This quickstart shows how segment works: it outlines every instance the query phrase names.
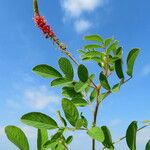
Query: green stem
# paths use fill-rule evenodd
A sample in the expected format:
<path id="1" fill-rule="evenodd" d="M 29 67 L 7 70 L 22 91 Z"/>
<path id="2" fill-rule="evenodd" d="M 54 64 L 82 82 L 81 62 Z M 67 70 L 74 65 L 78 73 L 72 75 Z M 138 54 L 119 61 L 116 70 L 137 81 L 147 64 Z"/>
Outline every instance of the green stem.
<path id="1" fill-rule="evenodd" d="M 33 0 L 33 5 L 34 13 L 40 14 L 39 13 L 38 4 L 37 0 Z"/>

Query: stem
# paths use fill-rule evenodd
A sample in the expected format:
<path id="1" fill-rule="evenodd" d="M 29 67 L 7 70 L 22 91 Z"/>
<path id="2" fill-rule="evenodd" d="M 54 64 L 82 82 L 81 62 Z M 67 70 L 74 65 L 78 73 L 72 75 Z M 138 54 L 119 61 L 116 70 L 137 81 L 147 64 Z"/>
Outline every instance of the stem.
<path id="1" fill-rule="evenodd" d="M 98 97 L 100 92 L 101 86 L 98 88 L 96 88 L 97 92 L 97 97 L 96 104 L 94 112 L 93 125 L 94 128 L 96 126 L 97 118 L 98 111 L 100 103 L 98 100 Z M 92 150 L 95 150 L 95 141 L 96 140 L 92 139 Z"/>
<path id="2" fill-rule="evenodd" d="M 97 117 L 99 106 L 100 103 L 97 101 L 94 113 L 94 116 L 93 127 L 96 126 L 97 118 Z M 92 139 L 92 150 L 95 150 L 95 141 L 96 140 Z"/>
<path id="3" fill-rule="evenodd" d="M 120 138 L 114 142 L 113 141 L 113 145 L 118 143 L 125 139 L 127 137 L 125 136 L 124 136 Z M 150 124 L 146 124 L 148 125 L 145 125 L 138 129 L 137 132 L 138 132 L 143 129 L 149 126 L 150 126 Z M 102 150 L 106 149 L 106 147 L 103 147 Z"/>

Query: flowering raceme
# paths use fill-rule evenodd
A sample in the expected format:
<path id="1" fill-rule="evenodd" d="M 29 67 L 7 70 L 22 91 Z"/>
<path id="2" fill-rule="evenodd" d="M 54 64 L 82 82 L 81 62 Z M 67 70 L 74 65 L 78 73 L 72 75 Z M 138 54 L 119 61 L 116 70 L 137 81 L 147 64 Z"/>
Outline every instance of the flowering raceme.
<path id="1" fill-rule="evenodd" d="M 42 30 L 46 38 L 52 37 L 50 38 L 55 37 L 55 35 L 53 31 L 49 25 L 48 26 L 44 17 L 39 15 L 40 14 L 35 13 L 34 17 L 34 21 L 36 25 L 36 26 Z"/>

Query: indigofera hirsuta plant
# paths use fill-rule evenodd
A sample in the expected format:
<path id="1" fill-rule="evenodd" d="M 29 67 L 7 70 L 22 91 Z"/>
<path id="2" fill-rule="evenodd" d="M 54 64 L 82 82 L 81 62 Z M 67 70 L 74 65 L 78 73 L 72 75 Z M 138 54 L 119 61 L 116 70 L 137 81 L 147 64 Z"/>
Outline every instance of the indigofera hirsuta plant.
<path id="1" fill-rule="evenodd" d="M 39 14 L 38 4 L 37 0 L 33 0 L 34 15 L 34 19 L 35 24 L 43 33 L 46 38 L 50 38 L 54 44 L 58 47 L 60 51 L 64 53 L 67 56 L 61 57 L 58 61 L 58 65 L 60 69 L 58 70 L 54 67 L 47 64 L 41 64 L 36 66 L 32 69 L 34 73 L 44 78 L 51 80 L 51 87 L 58 87 L 62 89 L 61 93 L 63 97 L 61 103 L 62 108 L 63 112 L 57 110 L 57 115 L 60 120 L 61 124 L 58 124 L 55 119 L 46 114 L 39 112 L 31 112 L 26 114 L 21 117 L 21 122 L 29 126 L 37 128 L 37 150 L 70 150 L 69 146 L 73 139 L 73 135 L 69 135 L 69 131 L 74 131 L 80 130 L 85 132 L 91 139 L 91 150 L 105 150 L 103 149 L 115 150 L 115 144 L 125 139 L 128 147 L 131 150 L 136 150 L 136 136 L 138 131 L 150 125 L 149 119 L 144 122 L 144 126 L 138 128 L 137 121 L 133 121 L 128 127 L 125 136 L 122 137 L 115 141 L 112 139 L 111 132 L 107 126 L 102 126 L 98 125 L 97 121 L 99 109 L 102 102 L 111 94 L 119 92 L 123 85 L 127 83 L 133 76 L 134 63 L 140 51 L 138 48 L 133 48 L 129 53 L 126 59 L 126 67 L 123 67 L 124 64 L 123 49 L 119 44 L 119 42 L 113 38 L 109 38 L 105 39 L 100 36 L 96 34 L 85 36 L 84 38 L 87 42 L 90 41 L 90 44 L 85 45 L 81 50 L 78 50 L 81 56 L 82 63 L 78 62 L 67 49 L 66 44 L 61 43 L 52 29 L 50 25 L 48 25 L 44 17 Z M 5 132 L 9 140 L 17 146 L 21 150 L 30 150 L 28 140 L 26 136 L 22 130 L 18 127 L 14 126 L 8 126 L 5 128 Z M 86 61 L 92 61 L 95 66 L 99 68 L 96 73 L 91 74 L 88 67 L 85 64 Z M 93 118 L 91 123 L 90 119 L 84 111 L 84 113 L 80 111 L 80 107 L 89 108 L 89 110 L 92 114 Z M 150 150 L 150 142 L 149 140 L 144 150 Z M 111 81 L 115 75 L 117 81 L 113 86 Z M 48 134 L 50 130 L 54 130 L 54 134 L 50 136 Z M 75 69 L 77 69 L 77 74 L 78 78 L 75 80 Z M 96 142 L 102 144 L 96 149 Z M 76 66 L 76 68 L 73 67 L 73 62 Z M 76 147 L 77 150 L 80 150 L 80 147 Z M 68 136 L 65 135 L 66 131 Z M 126 68 L 126 71 L 123 69 Z"/>

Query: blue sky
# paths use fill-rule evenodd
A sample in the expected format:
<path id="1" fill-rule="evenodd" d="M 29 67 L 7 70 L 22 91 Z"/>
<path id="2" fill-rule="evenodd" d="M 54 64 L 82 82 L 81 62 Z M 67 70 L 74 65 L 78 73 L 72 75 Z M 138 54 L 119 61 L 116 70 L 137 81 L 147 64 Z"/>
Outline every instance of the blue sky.
<path id="1" fill-rule="evenodd" d="M 142 121 L 146 119 L 150 119 L 150 113 L 149 109 L 150 103 L 149 99 L 150 85 L 150 53 L 149 49 L 150 39 L 150 21 L 149 17 L 150 11 L 150 1 L 146 0 L 127 0 L 125 1 L 113 0 L 59 0 L 39 1 L 41 13 L 47 20 L 57 35 L 63 42 L 67 44 L 69 51 L 78 59 L 79 56 L 75 50 L 81 49 L 84 44 L 83 37 L 85 35 L 96 33 L 105 38 L 114 36 L 118 40 L 124 48 L 124 56 L 126 57 L 130 49 L 134 47 L 139 47 L 141 52 L 136 63 L 134 74 L 134 78 L 121 89 L 120 93 L 111 95 L 107 100 L 103 102 L 98 120 L 99 124 L 103 125 L 105 124 L 109 126 L 112 131 L 114 139 L 124 134 L 127 126 L 133 120 L 137 120 L 140 127 Z M 46 63 L 53 66 L 57 66 L 57 59 L 64 55 L 54 47 L 50 41 L 45 39 L 37 28 L 36 29 L 33 22 L 32 1 L 30 0 L 26 1 L 14 0 L 0 0 L 0 16 L 1 20 L 0 27 L 0 69 L 1 67 L 0 79 L 0 149 L 6 150 L 14 150 L 18 149 L 8 141 L 4 135 L 3 130 L 4 126 L 11 124 L 19 126 L 26 132 L 31 141 L 31 150 L 35 149 L 35 130 L 20 123 L 19 118 L 25 113 L 32 111 L 40 111 L 49 114 L 53 117 L 56 117 L 55 112 L 60 106 L 60 89 L 51 88 L 49 84 L 49 80 L 43 79 L 35 75 L 31 71 L 36 64 Z M 138 140 L 138 149 L 143 150 L 146 142 L 150 137 L 150 128 L 148 128 L 139 133 Z M 88 137 L 81 133 L 80 134 L 77 145 L 75 142 L 70 146 L 71 150 L 84 149 L 86 140 L 89 141 Z M 94 68 L 93 64 L 88 63 L 87 66 Z M 90 150 L 89 144 L 86 144 L 86 149 Z M 124 143 L 120 143 L 124 148 L 123 150 L 127 149 L 124 145 Z M 96 69 L 92 69 L 91 72 L 96 72 Z M 83 141 L 79 139 L 84 139 Z"/>

